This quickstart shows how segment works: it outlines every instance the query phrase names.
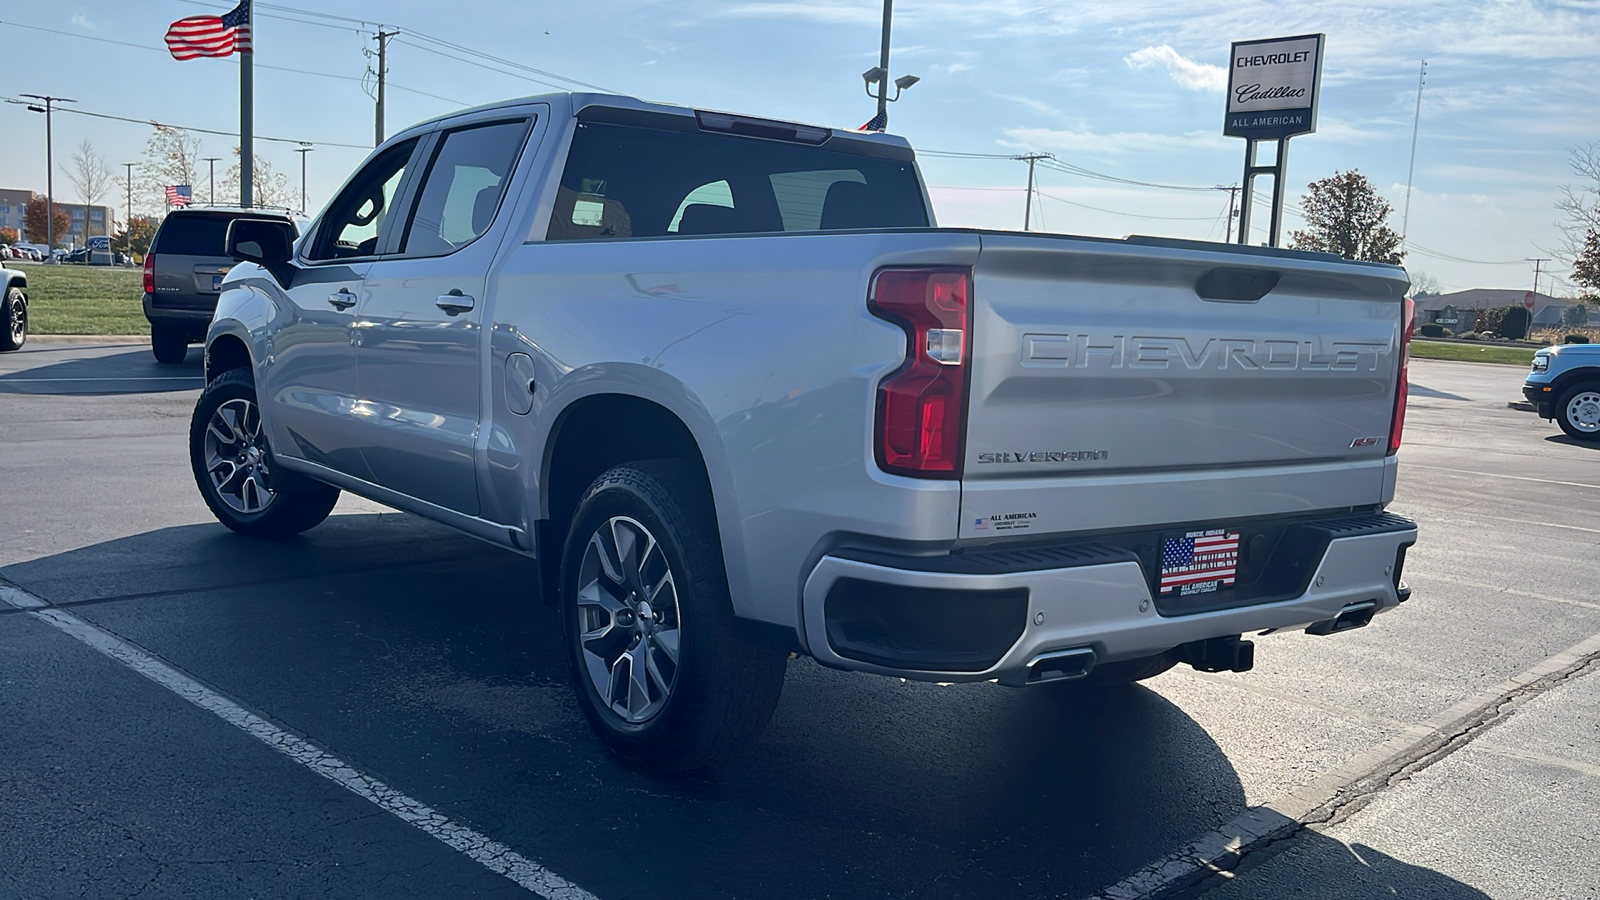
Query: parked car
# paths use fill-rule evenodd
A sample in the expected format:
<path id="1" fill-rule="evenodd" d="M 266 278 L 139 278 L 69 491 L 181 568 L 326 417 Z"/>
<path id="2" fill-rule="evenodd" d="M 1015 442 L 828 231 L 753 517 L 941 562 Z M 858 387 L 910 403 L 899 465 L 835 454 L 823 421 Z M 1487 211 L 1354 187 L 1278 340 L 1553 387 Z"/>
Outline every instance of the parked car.
<path id="1" fill-rule="evenodd" d="M 0 260 L 8 260 L 13 258 L 13 252 L 9 244 L 0 244 Z"/>
<path id="2" fill-rule="evenodd" d="M 1588 441 L 1600 441 L 1600 344 L 1561 344 L 1537 350 L 1524 386 L 1524 395 L 1541 418 L 1555 421 L 1564 433 L 1573 438 Z"/>
<path id="3" fill-rule="evenodd" d="M 222 523 L 243 534 L 280 538 L 316 526 L 346 489 L 538 559 L 543 579 L 526 594 L 559 605 L 576 700 L 604 743 L 637 764 L 668 772 L 713 764 L 759 734 L 777 703 L 791 651 L 833 667 L 925 681 L 1114 684 L 1150 678 L 1181 662 L 1212 672 L 1252 668 L 1251 631 L 1298 629 L 1324 635 L 1360 627 L 1409 598 L 1401 571 L 1417 527 L 1391 512 L 1405 406 L 1411 311 L 1403 269 L 1313 253 L 1157 238 L 1104 239 L 936 227 L 911 147 L 902 139 L 588 94 L 554 94 L 452 114 L 402 131 L 372 153 L 300 240 L 284 220 L 236 215 L 226 241 L 234 259 L 207 335 L 205 386 L 191 418 L 189 456 L 201 496 Z"/>
<path id="4" fill-rule="evenodd" d="M 153 355 L 160 364 L 179 364 L 185 360 L 189 344 L 203 341 L 217 302 L 220 283 L 234 262 L 224 249 L 228 224 L 241 217 L 263 218 L 287 224 L 298 232 L 302 220 L 274 210 L 205 207 L 177 209 L 168 213 L 154 237 L 143 267 L 143 302 L 145 315 L 150 323 Z"/>
<path id="5" fill-rule="evenodd" d="M 25 274 L 16 270 L 0 267 L 0 351 L 12 351 L 20 349 L 26 341 L 28 326 L 28 306 L 27 283 Z"/>

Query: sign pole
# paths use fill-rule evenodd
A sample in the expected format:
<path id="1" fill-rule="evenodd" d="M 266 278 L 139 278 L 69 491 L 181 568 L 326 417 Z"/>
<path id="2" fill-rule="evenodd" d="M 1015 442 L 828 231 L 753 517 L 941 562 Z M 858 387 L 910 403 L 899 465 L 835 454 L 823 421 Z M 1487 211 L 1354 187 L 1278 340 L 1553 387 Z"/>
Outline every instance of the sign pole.
<path id="1" fill-rule="evenodd" d="M 240 202 L 242 207 L 249 208 L 253 206 L 253 50 L 247 49 L 240 52 Z M 245 22 L 251 23 L 251 0 L 244 0 Z M 253 30 L 251 26 L 251 48 L 254 40 Z"/>
<path id="2" fill-rule="evenodd" d="M 1273 189 L 1269 236 L 1269 246 L 1279 248 L 1283 208 L 1285 200 L 1284 193 L 1288 143 L 1289 139 L 1285 137 L 1277 142 L 1275 153 L 1275 163 L 1273 175 Z"/>

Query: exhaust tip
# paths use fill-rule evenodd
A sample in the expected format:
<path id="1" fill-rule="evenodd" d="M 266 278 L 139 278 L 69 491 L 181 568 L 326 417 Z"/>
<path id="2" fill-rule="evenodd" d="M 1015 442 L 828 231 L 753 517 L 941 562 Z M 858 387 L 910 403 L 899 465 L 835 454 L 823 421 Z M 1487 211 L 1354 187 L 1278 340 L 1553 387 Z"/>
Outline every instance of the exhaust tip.
<path id="1" fill-rule="evenodd" d="M 1370 623 L 1377 610 L 1377 601 L 1369 600 L 1347 605 L 1335 618 L 1315 623 L 1305 629 L 1308 634 L 1323 636 L 1351 630 L 1362 627 Z"/>
<path id="2" fill-rule="evenodd" d="M 1096 655 L 1091 648 L 1076 648 L 1068 650 L 1053 651 L 1036 656 L 1028 665 L 1024 684 L 1031 685 L 1082 678 L 1089 674 L 1096 662 Z"/>

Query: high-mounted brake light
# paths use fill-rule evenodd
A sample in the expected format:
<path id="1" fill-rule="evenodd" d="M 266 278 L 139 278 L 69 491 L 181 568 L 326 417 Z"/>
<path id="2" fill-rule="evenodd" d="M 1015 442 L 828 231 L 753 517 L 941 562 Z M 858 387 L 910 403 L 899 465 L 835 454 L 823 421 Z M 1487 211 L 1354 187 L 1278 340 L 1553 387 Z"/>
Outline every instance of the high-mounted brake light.
<path id="1" fill-rule="evenodd" d="M 144 258 L 143 267 L 143 291 L 147 294 L 153 294 L 155 289 L 154 282 L 154 261 L 155 257 L 153 253 L 147 253 Z"/>
<path id="2" fill-rule="evenodd" d="M 1400 360 L 1388 453 L 1393 455 L 1400 448 L 1408 398 L 1408 387 L 1409 350 L 1412 340 L 1414 325 L 1414 302 L 1408 298 L 1404 300 Z"/>
<path id="3" fill-rule="evenodd" d="M 889 472 L 917 477 L 953 479 L 959 477 L 961 448 L 964 426 L 970 312 L 971 278 L 969 269 L 885 269 L 876 274 L 868 303 L 870 312 L 903 328 L 906 335 L 906 361 L 880 384 L 877 401 L 876 456 L 880 467 Z"/>

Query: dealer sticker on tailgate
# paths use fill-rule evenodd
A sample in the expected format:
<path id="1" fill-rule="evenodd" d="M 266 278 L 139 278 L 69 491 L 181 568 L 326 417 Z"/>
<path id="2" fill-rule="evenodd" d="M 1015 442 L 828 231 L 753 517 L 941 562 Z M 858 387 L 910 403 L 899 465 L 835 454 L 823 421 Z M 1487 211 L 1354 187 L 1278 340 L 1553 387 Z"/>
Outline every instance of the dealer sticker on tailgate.
<path id="1" fill-rule="evenodd" d="M 1240 533 L 1222 529 L 1214 529 L 1164 537 L 1159 592 L 1163 594 L 1174 592 L 1184 595 L 1214 592 L 1221 586 L 1235 584 L 1239 553 Z"/>

